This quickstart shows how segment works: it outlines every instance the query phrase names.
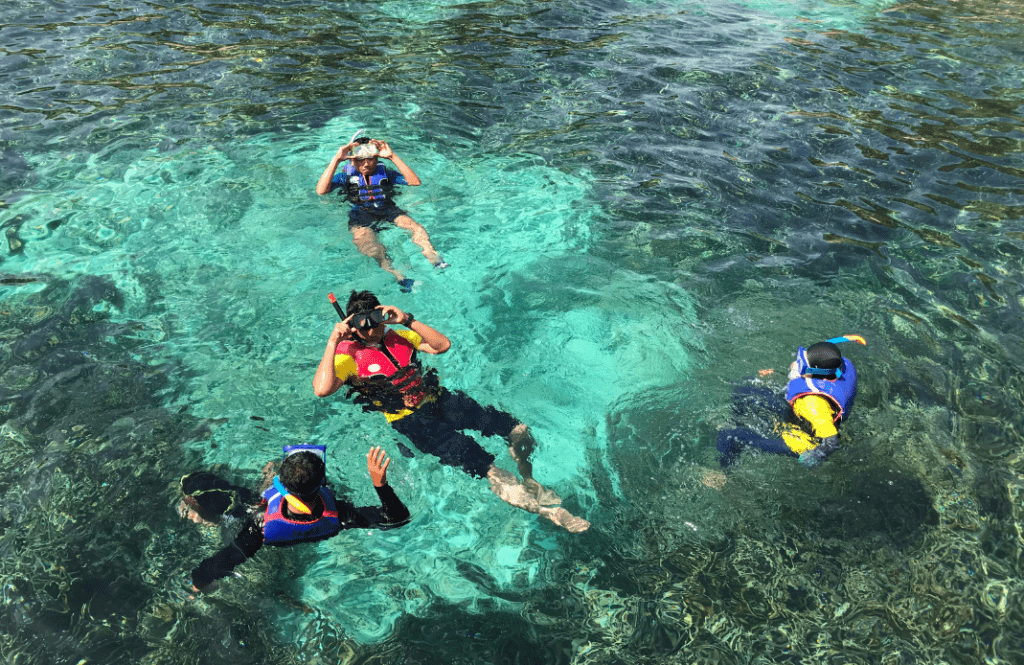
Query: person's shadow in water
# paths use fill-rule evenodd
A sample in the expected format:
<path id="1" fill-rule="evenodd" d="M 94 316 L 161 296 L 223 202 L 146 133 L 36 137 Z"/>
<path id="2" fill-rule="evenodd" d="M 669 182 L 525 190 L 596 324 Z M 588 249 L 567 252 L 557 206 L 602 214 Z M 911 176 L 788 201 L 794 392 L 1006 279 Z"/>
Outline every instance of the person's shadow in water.
<path id="1" fill-rule="evenodd" d="M 932 499 L 919 479 L 891 469 L 847 470 L 832 492 L 824 492 L 820 485 L 807 491 L 816 495 L 813 499 L 805 495 L 800 503 L 788 505 L 789 518 L 801 524 L 805 534 L 813 534 L 824 540 L 834 539 L 858 548 L 871 547 L 890 547 L 902 550 L 920 541 L 927 527 L 938 525 L 938 514 L 933 505 Z"/>

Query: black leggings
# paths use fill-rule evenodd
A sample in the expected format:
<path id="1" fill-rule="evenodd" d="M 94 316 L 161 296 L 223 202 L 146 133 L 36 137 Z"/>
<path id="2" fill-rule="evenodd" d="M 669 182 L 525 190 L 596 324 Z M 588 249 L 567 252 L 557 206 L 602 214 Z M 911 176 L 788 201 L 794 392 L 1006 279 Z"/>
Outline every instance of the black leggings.
<path id="1" fill-rule="evenodd" d="M 768 388 L 747 385 L 738 387 L 733 393 L 733 413 L 737 424 L 754 424 L 763 430 L 768 429 L 775 431 L 780 423 L 785 421 L 789 414 L 789 405 Z M 744 449 L 752 449 L 783 456 L 800 457 L 789 448 L 781 437 L 765 437 L 749 427 L 738 427 L 719 431 L 716 447 L 719 453 L 720 465 L 724 468 L 736 462 Z"/>
<path id="2" fill-rule="evenodd" d="M 462 430 L 480 431 L 484 437 L 499 436 L 507 439 L 514 428 L 519 425 L 519 421 L 509 414 L 490 406 L 482 406 L 463 392 L 443 389 L 436 402 L 425 404 L 411 414 L 392 423 L 394 429 L 407 437 L 420 452 L 437 456 L 442 464 L 458 468 L 475 477 L 485 477 L 496 457 L 484 449 L 469 435 L 464 434 Z"/>
<path id="3" fill-rule="evenodd" d="M 215 522 L 221 515 L 229 515 L 237 517 L 245 517 L 248 508 L 259 503 L 260 497 L 253 491 L 233 485 L 213 474 L 205 471 L 200 471 L 183 476 L 180 482 L 185 501 L 192 508 L 206 521 Z"/>

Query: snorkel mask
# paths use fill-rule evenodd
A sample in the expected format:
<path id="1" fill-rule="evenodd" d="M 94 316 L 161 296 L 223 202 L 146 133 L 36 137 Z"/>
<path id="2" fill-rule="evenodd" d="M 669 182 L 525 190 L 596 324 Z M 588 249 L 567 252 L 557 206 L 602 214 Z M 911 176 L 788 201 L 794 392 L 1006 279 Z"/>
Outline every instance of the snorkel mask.
<path id="1" fill-rule="evenodd" d="M 357 137 L 364 130 L 360 129 L 353 136 L 349 143 L 358 144 L 351 150 L 351 158 L 356 159 L 367 159 L 375 157 L 379 155 L 379 150 L 369 137 Z"/>
<path id="2" fill-rule="evenodd" d="M 351 157 L 354 159 L 368 159 L 376 157 L 379 155 L 379 149 L 373 144 L 368 142 L 364 144 L 355 146 L 352 150 Z"/>
<path id="3" fill-rule="evenodd" d="M 367 312 L 363 312 L 353 315 L 349 325 L 353 328 L 360 330 L 369 330 L 378 326 L 386 321 L 386 316 L 382 310 L 375 309 Z"/>

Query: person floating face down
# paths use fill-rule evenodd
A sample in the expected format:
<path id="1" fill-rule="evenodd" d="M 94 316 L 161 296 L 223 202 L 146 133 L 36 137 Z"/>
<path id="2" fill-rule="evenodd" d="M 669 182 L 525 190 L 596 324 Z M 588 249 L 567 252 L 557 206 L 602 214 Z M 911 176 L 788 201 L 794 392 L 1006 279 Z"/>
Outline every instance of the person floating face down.
<path id="1" fill-rule="evenodd" d="M 273 463 L 263 469 L 268 486 L 260 495 L 234 485 L 208 472 L 195 472 L 182 477 L 180 483 L 184 498 L 179 507 L 181 514 L 197 522 L 212 522 L 227 514 L 245 520 L 242 529 L 232 543 L 198 565 L 192 572 L 193 591 L 211 590 L 216 581 L 233 573 L 236 567 L 255 555 L 263 545 L 285 546 L 328 539 L 347 529 L 387 529 L 401 527 L 409 521 L 409 511 L 387 483 L 386 472 L 391 461 L 380 447 L 372 447 L 367 454 L 367 467 L 382 506 L 358 507 L 346 500 L 338 500 L 326 483 L 325 472 L 326 445 L 284 446 L 284 457 L 277 476 L 270 478 Z"/>
<path id="2" fill-rule="evenodd" d="M 472 476 L 488 479 L 493 493 L 510 505 L 537 514 L 574 533 L 584 531 L 591 525 L 588 521 L 573 515 L 560 505 L 562 499 L 533 479 L 530 458 L 536 444 L 529 428 L 513 416 L 492 406 L 481 405 L 462 391 L 446 389 L 439 384 L 435 371 L 423 367 L 418 357 L 419 352 L 435 355 L 447 352 L 452 344 L 445 335 L 395 306 L 381 305 L 374 293 L 352 291 L 345 310 L 346 319 L 334 325 L 313 381 L 314 394 L 325 398 L 347 385 L 365 411 L 382 412 L 391 427 L 421 452 L 437 457 L 441 464 L 460 469 Z M 464 430 L 479 431 L 484 437 L 499 436 L 506 440 L 522 480 L 495 464 L 495 457 Z M 412 451 L 400 441 L 399 446 L 404 455 L 413 456 Z"/>
<path id="3" fill-rule="evenodd" d="M 744 449 L 749 449 L 798 458 L 807 467 L 819 466 L 839 445 L 838 425 L 849 417 L 856 391 L 857 375 L 852 361 L 844 357 L 835 343 L 828 341 L 816 343 L 806 349 L 800 347 L 790 368 L 786 397 L 788 407 L 780 414 L 785 422 L 779 425 L 778 437 L 767 438 L 747 427 L 719 431 L 717 447 L 722 468 L 726 468 L 735 463 Z M 776 398 L 748 390 L 735 394 L 738 414 L 743 416 L 745 409 L 737 407 L 745 397 L 748 407 L 751 397 L 762 406 Z"/>

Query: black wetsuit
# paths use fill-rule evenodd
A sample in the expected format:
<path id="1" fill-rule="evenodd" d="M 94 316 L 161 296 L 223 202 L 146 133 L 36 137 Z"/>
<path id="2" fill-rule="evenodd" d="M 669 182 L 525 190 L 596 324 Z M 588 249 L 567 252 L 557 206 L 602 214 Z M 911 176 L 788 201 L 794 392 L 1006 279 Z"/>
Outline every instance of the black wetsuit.
<path id="1" fill-rule="evenodd" d="M 233 542 L 212 556 L 202 561 L 192 572 L 192 584 L 200 590 L 218 579 L 231 575 L 236 567 L 255 555 L 264 544 L 263 519 L 268 504 L 257 495 L 246 489 L 234 486 L 208 472 L 197 472 L 181 478 L 181 483 L 186 502 L 206 520 L 224 515 L 247 516 L 243 527 Z M 340 530 L 359 528 L 391 529 L 404 525 L 411 514 L 389 485 L 375 488 L 382 506 L 357 507 L 347 500 L 335 498 Z M 289 515 L 290 519 L 298 521 L 314 521 L 323 516 L 324 504 L 320 501 L 315 501 L 312 516 Z M 253 513 L 249 511 L 250 505 L 257 508 Z"/>

